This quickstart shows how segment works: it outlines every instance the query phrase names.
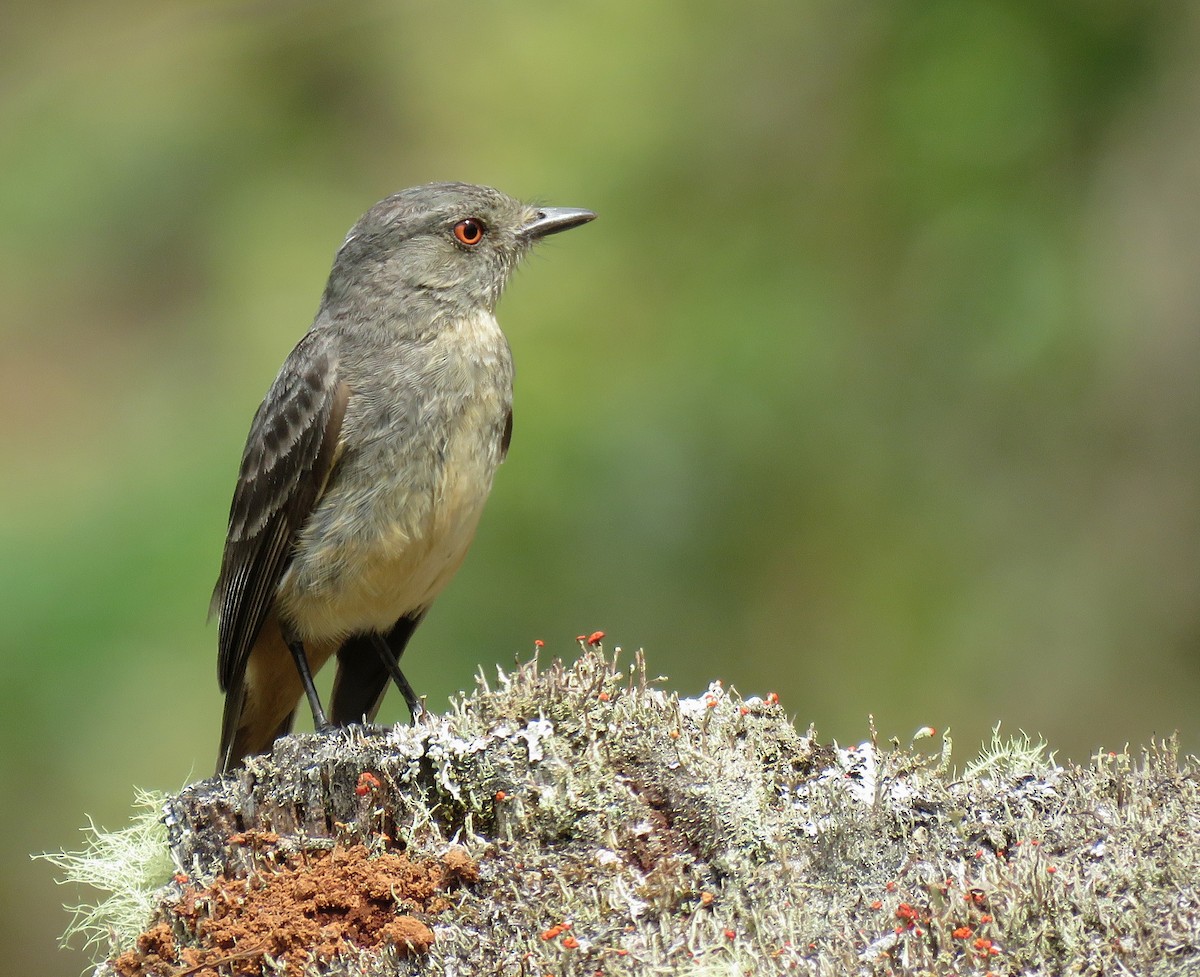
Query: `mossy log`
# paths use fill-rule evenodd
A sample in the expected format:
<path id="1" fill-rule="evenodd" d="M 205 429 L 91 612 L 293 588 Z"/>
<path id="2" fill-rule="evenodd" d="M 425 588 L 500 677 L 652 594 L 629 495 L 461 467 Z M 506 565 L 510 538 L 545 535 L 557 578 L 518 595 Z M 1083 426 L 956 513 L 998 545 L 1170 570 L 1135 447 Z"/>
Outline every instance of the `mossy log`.
<path id="1" fill-rule="evenodd" d="M 1063 766 L 1025 738 L 996 742 L 961 772 L 952 772 L 948 738 L 930 752 L 874 741 L 842 749 L 799 733 L 773 696 L 744 698 L 715 684 L 701 698 L 679 699 L 648 682 L 640 655 L 629 668 L 590 650 L 571 667 L 527 665 L 416 726 L 351 728 L 334 734 L 290 736 L 231 777 L 194 784 L 166 802 L 165 817 L 176 876 L 160 893 L 157 916 L 136 943 L 99 966 L 97 975 L 274 973 L 499 975 L 800 974 L 1192 974 L 1200 972 L 1200 796 L 1194 764 L 1178 762 L 1173 744 L 1157 744 L 1139 757 L 1105 753 L 1086 766 Z"/>

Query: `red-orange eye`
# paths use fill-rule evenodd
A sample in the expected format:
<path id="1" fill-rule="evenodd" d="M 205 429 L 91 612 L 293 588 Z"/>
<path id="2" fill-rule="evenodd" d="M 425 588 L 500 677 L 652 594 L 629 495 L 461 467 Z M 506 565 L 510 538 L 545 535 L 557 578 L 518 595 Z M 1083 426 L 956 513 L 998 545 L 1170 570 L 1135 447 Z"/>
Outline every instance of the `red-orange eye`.
<path id="1" fill-rule="evenodd" d="M 453 232 L 456 238 L 461 244 L 472 247 L 478 244 L 484 236 L 484 226 L 476 219 L 469 218 L 460 221 L 455 225 Z"/>

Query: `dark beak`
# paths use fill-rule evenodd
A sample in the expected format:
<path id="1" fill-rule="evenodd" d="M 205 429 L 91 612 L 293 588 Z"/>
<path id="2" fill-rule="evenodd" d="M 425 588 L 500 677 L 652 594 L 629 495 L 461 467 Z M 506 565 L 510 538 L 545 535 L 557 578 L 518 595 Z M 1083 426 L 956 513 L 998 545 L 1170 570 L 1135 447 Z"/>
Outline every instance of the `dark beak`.
<path id="1" fill-rule="evenodd" d="M 588 210 L 571 208 L 540 208 L 533 220 L 521 227 L 518 233 L 523 238 L 534 241 L 546 236 L 576 227 L 595 219 L 596 214 Z"/>

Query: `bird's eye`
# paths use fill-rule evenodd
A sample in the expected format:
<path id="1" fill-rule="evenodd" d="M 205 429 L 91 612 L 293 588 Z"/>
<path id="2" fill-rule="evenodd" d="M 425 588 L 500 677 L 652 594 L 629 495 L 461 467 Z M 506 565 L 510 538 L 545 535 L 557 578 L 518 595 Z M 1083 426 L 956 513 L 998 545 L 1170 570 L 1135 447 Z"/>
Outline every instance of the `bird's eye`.
<path id="1" fill-rule="evenodd" d="M 453 229 L 454 235 L 458 242 L 470 248 L 480 243 L 484 235 L 484 225 L 475 218 L 468 218 L 458 222 Z"/>

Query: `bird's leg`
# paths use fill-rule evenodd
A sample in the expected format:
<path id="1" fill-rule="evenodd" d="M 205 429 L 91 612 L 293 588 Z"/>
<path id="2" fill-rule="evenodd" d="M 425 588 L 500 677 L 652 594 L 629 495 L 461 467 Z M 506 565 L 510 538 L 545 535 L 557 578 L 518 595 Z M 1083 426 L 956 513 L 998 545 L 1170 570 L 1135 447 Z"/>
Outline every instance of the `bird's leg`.
<path id="1" fill-rule="evenodd" d="M 411 721 L 415 724 L 424 712 L 424 708 L 415 692 L 400 668 L 397 656 L 392 651 L 384 635 L 375 632 L 371 637 L 374 645 L 386 670 L 394 683 L 401 693 L 410 712 Z"/>
<path id="2" fill-rule="evenodd" d="M 332 727 L 321 704 L 313 679 L 302 640 L 289 637 L 286 642 L 292 655 L 311 709 L 314 723 L 314 727 L 317 732 L 328 732 Z"/>

